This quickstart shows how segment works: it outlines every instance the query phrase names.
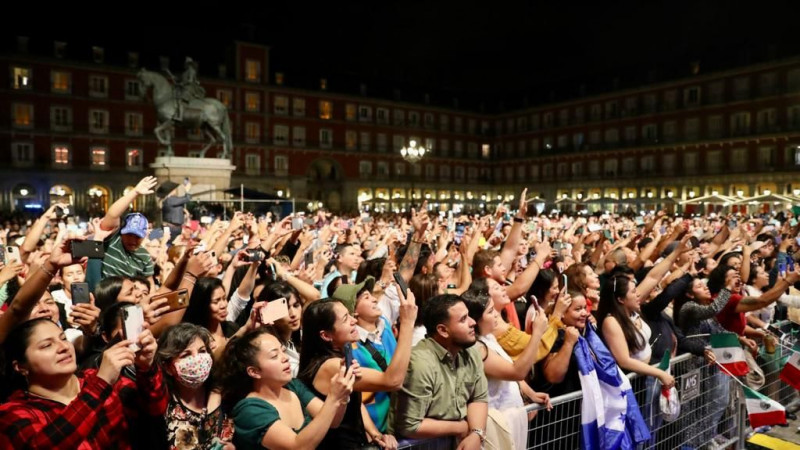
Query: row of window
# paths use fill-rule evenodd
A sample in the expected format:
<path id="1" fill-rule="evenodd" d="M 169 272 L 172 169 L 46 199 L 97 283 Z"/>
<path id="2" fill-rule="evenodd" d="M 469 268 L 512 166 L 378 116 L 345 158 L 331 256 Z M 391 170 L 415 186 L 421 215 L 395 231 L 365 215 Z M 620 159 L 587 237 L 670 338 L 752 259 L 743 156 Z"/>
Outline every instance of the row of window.
<path id="1" fill-rule="evenodd" d="M 63 70 L 50 70 L 50 89 L 52 93 L 67 94 L 72 93 L 73 87 L 73 81 L 71 72 Z M 11 80 L 12 88 L 17 90 L 32 89 L 33 83 L 33 72 L 31 68 L 18 66 L 14 66 L 11 70 L 12 74 Z M 89 96 L 99 98 L 107 98 L 109 95 L 109 76 L 94 74 L 88 76 L 88 90 Z M 125 99 L 132 100 L 136 100 L 141 99 L 142 95 L 141 83 L 135 79 L 126 79 L 124 82 L 124 93 Z"/>
<path id="2" fill-rule="evenodd" d="M 794 105 L 786 109 L 786 120 L 780 121 L 777 108 L 767 108 L 755 112 L 755 129 L 753 129 L 753 116 L 751 112 L 743 111 L 730 114 L 726 124 L 725 115 L 713 115 L 706 117 L 703 124 L 700 117 L 683 118 L 682 123 L 676 120 L 646 124 L 641 126 L 633 125 L 622 128 L 612 128 L 592 130 L 588 134 L 588 141 L 585 132 L 578 132 L 527 140 L 507 141 L 498 144 L 498 153 L 510 157 L 517 156 L 522 157 L 539 154 L 540 150 L 561 149 L 571 149 L 578 150 L 601 144 L 614 146 L 621 143 L 628 144 L 644 144 L 669 143 L 681 140 L 689 141 L 748 135 L 754 133 L 766 133 L 800 129 L 800 105 Z"/>
<path id="3" fill-rule="evenodd" d="M 12 162 L 15 167 L 28 167 L 33 166 L 35 156 L 33 143 L 29 142 L 12 142 L 11 149 Z M 72 147 L 68 144 L 54 144 L 51 148 L 51 163 L 54 168 L 71 168 L 74 153 Z M 92 169 L 101 170 L 108 168 L 110 153 L 108 147 L 102 146 L 91 146 L 89 149 L 89 155 L 90 165 Z M 143 152 L 141 148 L 137 147 L 130 147 L 126 149 L 126 168 L 130 170 L 141 170 L 143 165 Z"/>
<path id="4" fill-rule="evenodd" d="M 578 177 L 588 177 L 593 178 L 623 176 L 671 175 L 675 174 L 686 175 L 699 174 L 701 169 L 707 174 L 721 173 L 725 171 L 744 172 L 750 170 L 767 170 L 776 168 L 778 161 L 778 149 L 774 146 L 761 146 L 755 152 L 756 162 L 754 168 L 752 164 L 752 152 L 747 148 L 736 148 L 729 151 L 719 150 L 712 150 L 705 152 L 705 162 L 701 168 L 699 151 L 684 151 L 679 155 L 675 153 L 666 153 L 659 155 L 647 155 L 640 157 L 628 157 L 599 160 L 534 164 L 527 167 L 522 165 L 494 168 L 494 182 L 511 182 L 536 181 L 540 179 Z M 786 165 L 800 166 L 800 149 L 793 147 L 787 147 L 785 157 Z M 680 156 L 682 162 L 679 173 L 677 163 Z"/>
<path id="5" fill-rule="evenodd" d="M 390 176 L 390 163 L 386 161 L 379 161 L 375 164 L 377 171 L 373 173 L 373 161 L 359 161 L 359 175 L 363 178 L 371 178 L 374 174 L 380 176 L 386 177 Z M 435 179 L 442 181 L 451 181 L 451 165 L 439 165 L 437 174 L 437 166 L 433 164 L 424 164 L 425 177 L 430 180 Z M 453 169 L 453 181 L 460 182 L 464 182 L 466 173 L 466 181 L 473 182 L 477 181 L 479 172 L 476 167 L 471 167 L 455 166 Z M 394 170 L 393 176 L 406 176 L 408 164 L 401 162 L 395 162 L 393 165 Z M 419 164 L 411 165 L 411 175 L 418 177 L 422 176 L 423 166 Z M 490 173 L 488 168 L 482 168 L 480 175 L 483 178 L 488 177 Z"/>
<path id="6" fill-rule="evenodd" d="M 589 105 L 581 105 L 571 108 L 566 107 L 551 111 L 533 113 L 496 121 L 495 128 L 497 134 L 508 134 L 581 124 L 590 121 L 599 121 L 672 110 L 682 107 L 688 108 L 705 104 L 718 104 L 728 101 L 737 101 L 751 98 L 751 84 L 753 77 L 758 79 L 758 94 L 764 96 L 778 93 L 778 72 L 770 72 L 754 76 L 747 75 L 736 78 L 731 81 L 730 93 L 726 92 L 729 87 L 725 80 L 719 80 L 709 83 L 705 86 L 698 85 L 671 89 L 661 92 L 651 92 L 638 96 L 632 96 Z M 787 78 L 786 87 L 789 91 L 800 91 L 800 69 L 793 69 L 786 73 Z"/>
<path id="7" fill-rule="evenodd" d="M 73 109 L 69 106 L 50 106 L 50 126 L 52 131 L 72 131 L 73 125 Z M 13 127 L 21 129 L 32 129 L 34 125 L 34 105 L 27 103 L 12 103 Z M 109 130 L 109 111 L 104 109 L 89 109 L 88 114 L 88 132 L 99 134 L 107 134 Z M 141 136 L 143 132 L 143 114 L 136 112 L 125 112 L 124 122 L 125 126 L 125 134 L 131 136 Z"/>

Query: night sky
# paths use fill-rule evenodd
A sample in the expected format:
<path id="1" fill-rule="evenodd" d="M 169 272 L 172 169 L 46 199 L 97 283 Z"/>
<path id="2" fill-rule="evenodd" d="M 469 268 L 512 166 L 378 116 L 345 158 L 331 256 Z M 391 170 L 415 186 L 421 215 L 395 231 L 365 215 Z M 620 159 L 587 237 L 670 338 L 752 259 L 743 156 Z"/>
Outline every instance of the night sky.
<path id="1" fill-rule="evenodd" d="M 800 54 L 800 1 L 642 1 L 636 2 L 500 1 L 462 2 L 430 0 L 398 2 L 267 2 L 268 6 L 233 6 L 238 2 L 221 2 L 214 6 L 228 9 L 220 13 L 202 9 L 190 14 L 178 9 L 163 10 L 161 20 L 147 5 L 115 4 L 105 20 L 96 16 L 101 9 L 92 8 L 94 18 L 80 14 L 66 23 L 34 16 L 28 11 L 15 11 L 5 16 L 3 48 L 12 48 L 15 35 L 23 34 L 31 37 L 32 52 L 51 53 L 53 39 L 67 40 L 69 57 L 88 58 L 90 45 L 106 46 L 107 60 L 124 63 L 127 50 L 140 50 L 144 66 L 158 67 L 158 55 L 170 55 L 175 70 L 187 54 L 200 62 L 201 72 L 214 76 L 234 38 L 270 45 L 272 70 L 284 72 L 288 86 L 315 88 L 320 77 L 328 77 L 331 91 L 357 92 L 360 83 L 366 83 L 369 95 L 391 98 L 399 88 L 402 101 L 421 101 L 423 93 L 429 93 L 433 104 L 452 105 L 452 98 L 458 97 L 463 108 L 493 112 L 578 96 L 582 84 L 588 94 L 644 84 L 650 79 L 665 80 L 689 75 L 689 62 L 700 61 L 702 72 Z M 218 29 L 201 32 L 206 24 L 216 21 Z M 161 50 L 158 36 L 168 43 Z"/>

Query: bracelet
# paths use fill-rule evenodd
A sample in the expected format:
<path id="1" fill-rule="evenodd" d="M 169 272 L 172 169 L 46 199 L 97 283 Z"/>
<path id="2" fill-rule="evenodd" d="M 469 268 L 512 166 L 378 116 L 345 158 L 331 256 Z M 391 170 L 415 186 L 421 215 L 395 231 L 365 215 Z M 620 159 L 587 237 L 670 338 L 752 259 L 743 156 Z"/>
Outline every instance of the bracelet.
<path id="1" fill-rule="evenodd" d="M 420 244 L 421 244 L 421 245 L 426 243 L 424 241 L 416 240 L 412 239 L 411 242 L 413 243 Z"/>
<path id="2" fill-rule="evenodd" d="M 524 219 L 519 217 L 514 217 L 513 220 L 516 223 L 523 223 L 524 221 Z"/>
<path id="3" fill-rule="evenodd" d="M 194 279 L 191 278 L 184 274 L 183 279 L 189 282 L 193 285 L 197 284 L 196 283 L 196 278 Z"/>
<path id="4" fill-rule="evenodd" d="M 535 259 L 531 261 L 533 262 L 531 263 L 535 263 L 539 268 L 541 271 L 541 266 Z"/>
<path id="5" fill-rule="evenodd" d="M 195 275 L 187 271 L 186 273 L 185 271 L 184 277 L 188 277 L 187 276 L 194 278 L 195 280 L 198 279 L 198 276 Z"/>
<path id="6" fill-rule="evenodd" d="M 54 273 L 52 273 L 45 268 L 43 263 L 40 267 L 41 270 L 52 278 L 56 277 L 55 276 Z"/>

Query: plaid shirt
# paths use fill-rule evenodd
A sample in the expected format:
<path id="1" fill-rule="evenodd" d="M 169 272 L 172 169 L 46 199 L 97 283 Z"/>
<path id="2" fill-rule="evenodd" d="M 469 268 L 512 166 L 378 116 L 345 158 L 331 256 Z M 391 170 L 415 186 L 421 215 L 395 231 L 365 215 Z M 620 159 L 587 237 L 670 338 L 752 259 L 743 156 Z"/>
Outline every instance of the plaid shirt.
<path id="1" fill-rule="evenodd" d="M 156 367 L 149 373 L 139 373 L 136 382 L 122 376 L 113 386 L 98 377 L 95 369 L 86 370 L 79 378 L 81 388 L 77 397 L 67 405 L 20 391 L 15 392 L 6 404 L 0 405 L 0 448 L 97 449 L 130 449 L 129 423 L 137 419 L 140 412 L 152 416 L 163 416 L 166 410 L 168 398 L 161 371 Z"/>

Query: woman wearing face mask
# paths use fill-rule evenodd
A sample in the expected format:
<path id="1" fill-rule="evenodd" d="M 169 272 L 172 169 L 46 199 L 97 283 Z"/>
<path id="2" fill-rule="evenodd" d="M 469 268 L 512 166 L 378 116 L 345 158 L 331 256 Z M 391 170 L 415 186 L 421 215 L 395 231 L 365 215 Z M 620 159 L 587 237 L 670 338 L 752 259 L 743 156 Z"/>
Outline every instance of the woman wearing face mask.
<path id="1" fill-rule="evenodd" d="M 237 450 L 260 449 L 264 448 L 286 450 L 316 448 L 329 430 L 338 428 L 350 400 L 355 378 L 354 367 L 345 372 L 343 364 L 329 382 L 330 390 L 325 400 L 320 400 L 300 381 L 292 378 L 288 359 L 278 338 L 272 334 L 268 327 L 262 327 L 231 341 L 226 348 L 220 371 L 223 401 L 226 410 L 230 410 L 235 426 L 233 441 Z"/>
<path id="2" fill-rule="evenodd" d="M 3 344 L 3 351 L 6 358 L 6 373 L 11 375 L 10 385 L 20 390 L 14 392 L 8 402 L 0 406 L 0 448 L 115 448 L 128 449 L 138 441 L 144 431 L 133 428 L 141 417 L 162 417 L 166 409 L 167 398 L 160 371 L 153 361 L 157 348 L 156 341 L 148 330 L 141 334 L 137 343 L 141 350 L 135 353 L 130 348 L 131 341 L 121 341 L 107 350 L 98 370 L 90 370 L 77 374 L 75 351 L 60 328 L 49 319 L 41 318 L 25 322 L 11 330 Z M 122 367 L 135 364 L 138 375 L 136 383 L 119 376 Z"/>
<path id="3" fill-rule="evenodd" d="M 170 395 L 166 416 L 167 438 L 169 448 L 174 450 L 209 449 L 231 441 L 233 434 L 233 423 L 222 411 L 220 394 L 212 389 L 209 381 L 213 360 L 209 349 L 211 337 L 207 329 L 191 324 L 183 323 L 170 328 L 160 337 L 157 360 L 165 372 Z"/>
<path id="4" fill-rule="evenodd" d="M 298 372 L 300 357 L 301 322 L 303 305 L 300 296 L 297 291 L 285 281 L 277 281 L 267 285 L 262 289 L 257 298 L 259 302 L 269 302 L 282 298 L 286 299 L 288 308 L 288 316 L 275 322 L 273 325 L 289 359 L 292 370 L 292 376 L 296 377 Z"/>

